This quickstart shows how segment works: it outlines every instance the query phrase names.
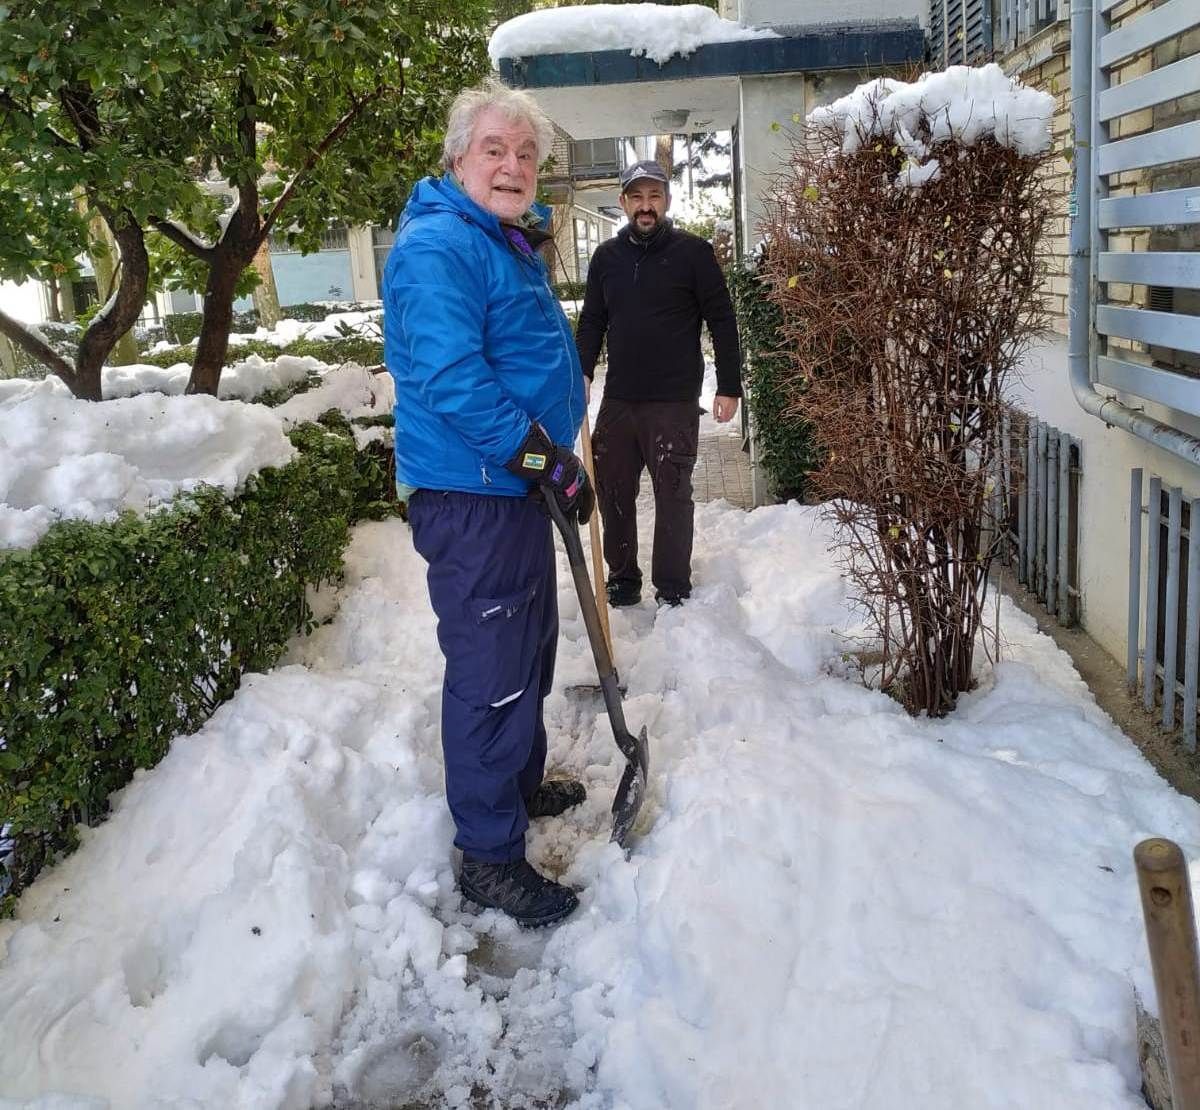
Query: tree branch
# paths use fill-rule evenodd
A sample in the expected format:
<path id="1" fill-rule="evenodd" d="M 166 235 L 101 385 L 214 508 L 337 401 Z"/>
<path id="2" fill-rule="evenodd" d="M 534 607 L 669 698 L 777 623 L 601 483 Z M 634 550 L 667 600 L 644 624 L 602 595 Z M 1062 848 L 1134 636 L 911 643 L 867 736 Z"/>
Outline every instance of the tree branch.
<path id="1" fill-rule="evenodd" d="M 41 336 L 30 330 L 19 321 L 0 310 L 0 333 L 10 339 L 13 343 L 45 365 L 64 381 L 74 393 L 77 376 L 74 367 L 51 347 Z"/>
<path id="2" fill-rule="evenodd" d="M 364 109 L 387 93 L 396 91 L 401 97 L 405 91 L 402 75 L 399 90 L 383 84 L 361 100 L 354 100 L 350 108 L 313 149 L 303 166 L 291 179 L 262 223 L 260 230 L 260 240 L 266 237 L 284 209 L 293 197 L 297 188 L 311 172 L 327 151 L 340 140 Z"/>
<path id="3" fill-rule="evenodd" d="M 214 248 L 203 243 L 182 227 L 163 219 L 154 219 L 150 222 L 156 231 L 189 253 L 205 262 L 211 264 L 215 256 Z"/>
<path id="4" fill-rule="evenodd" d="M 91 89 L 68 86 L 63 86 L 59 91 L 59 100 L 67 116 L 71 121 L 79 138 L 78 147 L 86 153 L 93 147 L 95 139 L 100 130 L 100 122 Z"/>
<path id="5" fill-rule="evenodd" d="M 34 119 L 34 114 L 27 108 L 18 103 L 7 91 L 0 90 L 0 106 L 9 110 L 30 120 Z M 48 125 L 44 125 L 42 129 L 45 134 L 49 136 L 53 143 L 61 148 L 78 152 L 79 146 Z"/>

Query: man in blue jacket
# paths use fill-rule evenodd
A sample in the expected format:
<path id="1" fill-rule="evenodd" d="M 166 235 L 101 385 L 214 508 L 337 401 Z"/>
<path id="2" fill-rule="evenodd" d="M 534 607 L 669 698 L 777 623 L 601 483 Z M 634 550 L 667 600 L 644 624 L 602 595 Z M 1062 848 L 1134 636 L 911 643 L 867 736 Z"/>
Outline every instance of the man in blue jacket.
<path id="1" fill-rule="evenodd" d="M 428 585 L 446 665 L 441 708 L 447 796 L 463 858 L 459 889 L 478 905 L 500 909 L 527 926 L 546 925 L 565 917 L 578 905 L 574 892 L 542 876 L 524 858 L 524 835 L 530 818 L 559 814 L 585 797 L 582 783 L 543 780 L 547 744 L 541 706 L 552 685 L 558 628 L 555 562 L 550 520 L 534 489 L 586 523 L 595 501 L 584 470 L 571 448 L 584 414 L 584 382 L 569 324 L 550 288 L 537 248 L 545 239 L 546 209 L 534 204 L 538 166 L 548 154 L 554 130 L 531 97 L 493 82 L 459 95 L 451 107 L 444 144 L 444 177 L 420 180 L 406 205 L 385 271 L 385 360 L 396 384 L 395 449 L 398 485 L 406 498 L 415 547 L 428 563 Z"/>

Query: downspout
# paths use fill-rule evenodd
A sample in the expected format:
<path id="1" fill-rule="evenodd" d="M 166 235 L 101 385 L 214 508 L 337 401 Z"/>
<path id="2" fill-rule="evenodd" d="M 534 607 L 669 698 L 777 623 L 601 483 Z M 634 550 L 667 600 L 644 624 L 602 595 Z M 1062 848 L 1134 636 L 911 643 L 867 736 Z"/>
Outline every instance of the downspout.
<path id="1" fill-rule="evenodd" d="M 1097 392 L 1091 372 L 1092 249 L 1092 209 L 1098 127 L 1093 131 L 1092 112 L 1093 53 L 1095 37 L 1093 25 L 1093 0 L 1071 0 L 1071 92 L 1074 152 L 1072 163 L 1074 209 L 1071 215 L 1069 245 L 1070 249 L 1068 359 L 1070 385 L 1076 401 L 1086 412 L 1192 464 L 1200 466 L 1200 440 Z"/>

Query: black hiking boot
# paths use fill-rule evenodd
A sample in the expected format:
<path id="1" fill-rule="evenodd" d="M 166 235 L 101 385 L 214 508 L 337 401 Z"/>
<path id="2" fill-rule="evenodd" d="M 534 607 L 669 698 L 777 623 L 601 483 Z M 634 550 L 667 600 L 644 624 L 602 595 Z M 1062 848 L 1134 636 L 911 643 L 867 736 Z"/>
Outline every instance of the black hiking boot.
<path id="1" fill-rule="evenodd" d="M 609 605 L 614 608 L 631 606 L 639 604 L 641 600 L 641 586 L 639 582 L 626 580 L 616 580 L 608 582 L 606 589 Z"/>
<path id="2" fill-rule="evenodd" d="M 498 909 L 525 927 L 541 927 L 553 924 L 567 917 L 578 905 L 578 899 L 573 891 L 541 875 L 525 859 L 499 863 L 471 860 L 464 855 L 459 882 L 460 890 L 464 897 L 482 907 Z"/>
<path id="3" fill-rule="evenodd" d="M 586 799 L 586 790 L 581 782 L 571 779 L 544 780 L 526 803 L 527 816 L 531 819 L 557 816 Z"/>

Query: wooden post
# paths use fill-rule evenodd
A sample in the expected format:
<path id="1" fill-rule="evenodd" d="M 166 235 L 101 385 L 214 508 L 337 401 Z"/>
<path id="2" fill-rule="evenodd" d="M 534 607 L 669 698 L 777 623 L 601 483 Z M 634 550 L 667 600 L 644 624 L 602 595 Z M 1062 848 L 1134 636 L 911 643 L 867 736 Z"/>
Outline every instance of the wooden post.
<path id="1" fill-rule="evenodd" d="M 1186 863 L 1180 847 L 1168 839 L 1152 838 L 1137 844 L 1134 853 L 1171 1087 L 1174 1110 L 1200 1110 L 1200 977 L 1192 896 Z"/>

